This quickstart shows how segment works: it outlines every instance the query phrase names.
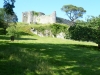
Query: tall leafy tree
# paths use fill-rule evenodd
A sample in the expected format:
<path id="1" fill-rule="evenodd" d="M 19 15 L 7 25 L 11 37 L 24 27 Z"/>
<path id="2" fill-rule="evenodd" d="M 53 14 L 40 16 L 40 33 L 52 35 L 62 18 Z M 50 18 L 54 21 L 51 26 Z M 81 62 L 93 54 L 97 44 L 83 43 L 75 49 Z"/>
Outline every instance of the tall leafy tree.
<path id="1" fill-rule="evenodd" d="M 4 9 L 5 8 L 0 8 L 0 28 L 3 28 L 4 30 L 5 35 L 6 33 L 6 29 L 9 25 L 9 23 L 16 23 L 18 20 L 17 15 L 15 13 L 12 15 L 7 13 Z"/>
<path id="2" fill-rule="evenodd" d="M 15 24 L 18 20 L 17 16 L 14 11 L 13 9 L 15 8 L 14 3 L 15 5 L 15 0 L 3 0 L 4 2 L 3 9 L 0 9 L 0 24 L 2 27 L 2 29 L 3 27 L 6 32 L 6 29 L 9 25 L 9 23 L 14 22 L 14 26 Z"/>
<path id="3" fill-rule="evenodd" d="M 18 20 L 17 16 L 14 12 L 13 15 L 7 13 L 4 8 L 0 8 L 0 20 L 2 20 L 8 23 L 15 22 L 19 21 Z"/>
<path id="4" fill-rule="evenodd" d="M 18 20 L 17 16 L 14 11 L 13 8 L 15 8 L 14 4 L 15 2 L 15 0 L 4 0 L 4 7 L 3 5 L 4 9 L 5 12 L 4 17 L 7 22 L 17 22 Z"/>
<path id="5" fill-rule="evenodd" d="M 86 13 L 86 9 L 85 11 L 84 8 L 75 6 L 73 5 L 65 5 L 60 9 L 65 12 L 69 19 L 73 22 L 79 18 L 82 18 L 84 13 Z"/>
<path id="6" fill-rule="evenodd" d="M 7 14 L 13 15 L 14 13 L 13 7 L 14 9 L 15 7 L 14 5 L 15 1 L 16 0 L 4 0 L 4 6 L 3 6 Z"/>

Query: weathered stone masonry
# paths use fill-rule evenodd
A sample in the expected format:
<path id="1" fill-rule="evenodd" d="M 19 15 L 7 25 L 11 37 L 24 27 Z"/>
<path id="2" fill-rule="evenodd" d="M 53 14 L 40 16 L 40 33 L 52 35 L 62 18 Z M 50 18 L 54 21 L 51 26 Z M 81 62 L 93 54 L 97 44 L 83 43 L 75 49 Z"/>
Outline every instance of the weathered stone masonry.
<path id="1" fill-rule="evenodd" d="M 55 23 L 62 23 L 67 24 L 71 21 L 58 17 L 56 17 L 56 11 L 55 11 L 50 15 L 45 15 L 44 13 L 40 12 L 38 12 L 38 15 L 34 15 L 33 12 L 34 11 L 31 11 L 27 12 L 22 12 L 22 22 L 30 24 L 33 23 L 38 23 L 43 24 L 52 23 L 50 24 Z"/>

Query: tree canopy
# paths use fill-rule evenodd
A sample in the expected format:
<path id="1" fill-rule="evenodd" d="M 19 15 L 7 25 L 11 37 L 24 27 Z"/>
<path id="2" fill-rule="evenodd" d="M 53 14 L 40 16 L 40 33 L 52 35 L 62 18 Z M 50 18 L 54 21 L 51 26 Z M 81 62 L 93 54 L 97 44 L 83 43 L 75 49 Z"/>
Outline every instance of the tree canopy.
<path id="1" fill-rule="evenodd" d="M 14 5 L 15 1 L 16 0 L 4 0 L 4 6 L 3 6 L 7 14 L 13 15 L 14 13 L 13 7 L 14 9 L 15 7 Z"/>
<path id="2" fill-rule="evenodd" d="M 18 20 L 17 16 L 14 12 L 13 15 L 9 14 L 7 14 L 4 8 L 0 8 L 0 20 L 7 22 L 10 22 L 8 23 L 13 22 L 17 22 Z"/>
<path id="3" fill-rule="evenodd" d="M 65 5 L 60 9 L 63 10 L 72 22 L 73 22 L 77 19 L 84 16 L 83 15 L 85 12 L 86 14 L 86 10 L 83 9 L 85 8 L 75 6 L 73 5 Z"/>
<path id="4" fill-rule="evenodd" d="M 13 15 L 6 13 L 7 12 L 3 9 L 5 8 L 0 8 L 0 28 L 3 28 L 4 30 L 4 34 L 6 34 L 6 28 L 10 25 L 7 23 L 14 23 L 14 25 L 17 21 L 18 23 L 18 19 L 16 14 L 14 13 Z"/>

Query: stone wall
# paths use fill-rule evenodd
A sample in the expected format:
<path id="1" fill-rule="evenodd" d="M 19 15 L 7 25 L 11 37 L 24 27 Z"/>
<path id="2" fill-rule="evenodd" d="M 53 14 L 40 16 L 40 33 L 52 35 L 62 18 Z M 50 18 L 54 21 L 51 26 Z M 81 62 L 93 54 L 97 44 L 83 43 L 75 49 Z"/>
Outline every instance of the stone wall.
<path id="1" fill-rule="evenodd" d="M 45 14 L 37 15 L 33 15 L 32 11 L 28 12 L 23 12 L 22 15 L 22 22 L 30 24 L 33 23 L 40 23 L 44 24 L 49 23 L 56 23 L 56 12 L 55 11 L 50 15 L 43 15 Z"/>
<path id="2" fill-rule="evenodd" d="M 40 32 L 39 32 L 33 28 L 33 29 L 30 30 L 32 33 L 37 35 L 41 37 L 45 37 L 43 36 L 48 37 L 54 37 L 54 36 L 50 30 L 45 30 L 44 33 Z M 59 34 L 56 34 L 56 38 L 58 38 L 65 39 L 65 35 L 66 36 L 64 32 L 60 32 Z"/>
<path id="3" fill-rule="evenodd" d="M 41 12 L 37 12 L 38 14 L 39 15 L 35 15 L 34 16 L 33 11 L 28 11 L 30 12 L 23 12 L 22 15 L 22 22 L 30 24 L 32 23 L 37 24 L 35 23 L 45 24 L 52 23 L 50 24 L 55 23 L 61 23 L 68 24 L 69 26 L 70 22 L 70 21 L 66 19 L 62 18 L 56 16 L 56 12 L 55 10 L 52 14 L 48 15 L 45 15 L 45 14 Z"/>

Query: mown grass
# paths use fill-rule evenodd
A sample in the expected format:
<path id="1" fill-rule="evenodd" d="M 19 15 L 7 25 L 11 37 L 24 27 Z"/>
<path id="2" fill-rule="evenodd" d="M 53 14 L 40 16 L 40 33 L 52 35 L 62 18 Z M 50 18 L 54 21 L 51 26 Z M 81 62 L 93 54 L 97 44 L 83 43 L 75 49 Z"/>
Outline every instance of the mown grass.
<path id="1" fill-rule="evenodd" d="M 100 73 L 100 53 L 98 47 L 97 49 L 97 44 L 90 42 L 81 42 L 72 40 L 62 39 L 47 37 L 39 37 L 35 35 L 29 35 L 25 34 L 13 42 L 8 39 L 11 39 L 7 36 L 1 35 L 0 38 L 0 75 L 99 75 Z"/>
<path id="2" fill-rule="evenodd" d="M 100 73 L 100 60 L 99 62 L 100 57 L 100 53 L 96 47 L 96 45 L 95 43 L 87 42 L 81 42 L 69 40 L 62 39 L 52 38 L 43 37 L 41 38 L 37 36 L 26 36 L 21 38 L 18 40 L 14 40 L 16 41 L 12 42 L 7 38 L 9 37 L 2 38 L 0 41 L 0 75 L 40 75 L 61 75 L 99 75 Z M 0 36 L 0 37 L 4 37 L 2 36 Z"/>

